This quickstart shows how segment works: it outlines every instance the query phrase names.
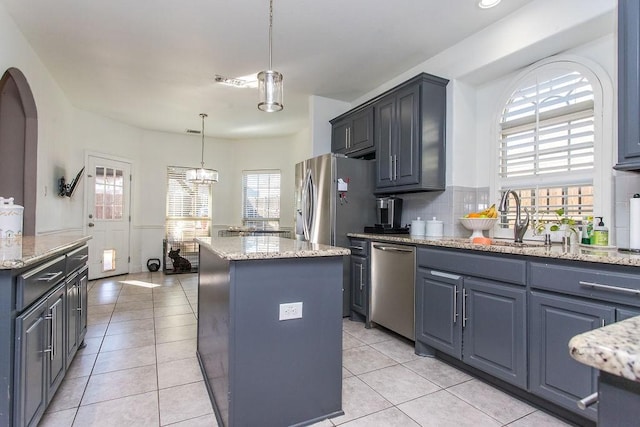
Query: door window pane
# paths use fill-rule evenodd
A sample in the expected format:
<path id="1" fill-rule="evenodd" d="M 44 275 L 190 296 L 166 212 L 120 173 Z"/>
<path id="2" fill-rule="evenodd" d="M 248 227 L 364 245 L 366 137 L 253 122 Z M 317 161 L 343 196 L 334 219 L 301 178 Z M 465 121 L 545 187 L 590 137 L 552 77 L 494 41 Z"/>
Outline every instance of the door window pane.
<path id="1" fill-rule="evenodd" d="M 107 220 L 123 220 L 123 215 L 125 202 L 123 197 L 124 191 L 124 175 L 123 170 L 98 166 L 95 168 L 95 203 L 94 210 L 96 219 Z"/>

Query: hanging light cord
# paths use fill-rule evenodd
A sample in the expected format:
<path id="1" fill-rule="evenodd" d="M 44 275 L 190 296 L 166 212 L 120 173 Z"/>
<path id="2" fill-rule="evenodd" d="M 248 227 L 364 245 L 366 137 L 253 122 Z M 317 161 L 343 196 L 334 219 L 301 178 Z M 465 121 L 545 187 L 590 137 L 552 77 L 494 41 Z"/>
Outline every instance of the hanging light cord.
<path id="1" fill-rule="evenodd" d="M 273 0 L 270 0 L 269 22 L 269 71 L 273 71 L 272 62 L 272 32 L 273 10 Z"/>
<path id="2" fill-rule="evenodd" d="M 201 113 L 200 115 L 202 119 L 202 133 L 201 131 L 202 137 L 201 157 L 201 169 L 204 169 L 204 119 L 209 116 L 208 115 L 204 113 Z"/>

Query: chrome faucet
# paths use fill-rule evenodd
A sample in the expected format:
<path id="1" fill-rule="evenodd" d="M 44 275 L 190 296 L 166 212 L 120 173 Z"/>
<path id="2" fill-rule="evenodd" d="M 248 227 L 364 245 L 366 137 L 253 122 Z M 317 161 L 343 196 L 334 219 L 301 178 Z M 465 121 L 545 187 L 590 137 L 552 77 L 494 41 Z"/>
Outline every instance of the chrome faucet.
<path id="1" fill-rule="evenodd" d="M 530 218 L 528 210 L 525 207 L 524 210 L 526 217 L 523 221 L 521 218 L 521 203 L 520 199 L 518 195 L 514 190 L 508 189 L 503 195 L 498 210 L 501 212 L 507 212 L 508 198 L 509 194 L 513 195 L 516 205 L 516 215 L 514 227 L 514 243 L 523 243 L 523 237 L 529 224 Z"/>

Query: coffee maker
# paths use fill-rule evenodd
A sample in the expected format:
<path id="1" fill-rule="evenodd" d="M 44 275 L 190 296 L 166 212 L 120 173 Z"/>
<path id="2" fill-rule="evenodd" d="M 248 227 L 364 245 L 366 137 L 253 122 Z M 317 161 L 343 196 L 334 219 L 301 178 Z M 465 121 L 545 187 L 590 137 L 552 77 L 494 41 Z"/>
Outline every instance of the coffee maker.
<path id="1" fill-rule="evenodd" d="M 395 197 L 380 197 L 376 199 L 376 205 L 377 223 L 372 227 L 365 227 L 365 232 L 373 233 L 404 234 L 408 233 L 408 228 L 401 226 L 402 206 L 402 199 Z"/>

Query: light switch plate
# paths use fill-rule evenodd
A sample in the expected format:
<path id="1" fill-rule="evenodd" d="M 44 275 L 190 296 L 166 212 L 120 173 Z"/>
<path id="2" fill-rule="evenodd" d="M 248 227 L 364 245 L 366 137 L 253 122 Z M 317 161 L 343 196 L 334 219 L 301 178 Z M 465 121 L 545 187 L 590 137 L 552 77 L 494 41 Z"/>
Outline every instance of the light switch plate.
<path id="1" fill-rule="evenodd" d="M 279 320 L 288 320 L 302 318 L 302 314 L 303 304 L 302 302 L 296 302 L 294 303 L 284 303 L 279 305 Z"/>

